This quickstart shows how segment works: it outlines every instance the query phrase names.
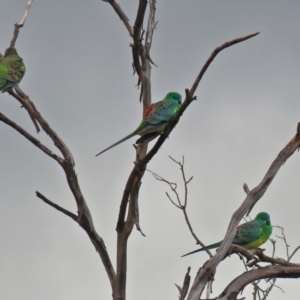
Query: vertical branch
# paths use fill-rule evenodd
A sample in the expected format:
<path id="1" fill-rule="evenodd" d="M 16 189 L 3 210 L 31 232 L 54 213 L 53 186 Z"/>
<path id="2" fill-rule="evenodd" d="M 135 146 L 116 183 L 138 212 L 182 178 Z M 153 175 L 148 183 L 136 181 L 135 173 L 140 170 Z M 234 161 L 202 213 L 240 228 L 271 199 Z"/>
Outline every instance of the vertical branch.
<path id="1" fill-rule="evenodd" d="M 140 77 L 142 76 L 142 72 L 141 57 L 143 51 L 142 36 L 142 28 L 145 15 L 145 13 L 147 6 L 147 0 L 140 0 L 137 15 L 134 26 L 133 36 L 133 40 L 132 51 L 134 68 L 138 75 L 140 80 L 142 81 Z"/>
<path id="2" fill-rule="evenodd" d="M 127 262 L 127 249 L 128 239 L 132 231 L 134 225 L 142 232 L 140 228 L 139 221 L 138 199 L 139 195 L 139 189 L 141 185 L 141 180 L 144 174 L 146 168 L 144 165 L 137 173 L 134 169 L 130 175 L 121 202 L 117 226 L 117 231 L 118 235 L 117 242 L 117 270 L 115 287 L 114 292 L 114 300 L 126 300 L 126 284 Z M 140 97 L 143 101 L 143 112 L 151 104 L 151 83 L 150 79 L 151 75 L 150 56 L 150 51 L 155 23 L 155 0 L 149 0 L 149 13 L 147 29 L 145 41 L 143 42 L 144 31 L 143 26 L 148 0 L 140 0 L 137 14 L 133 29 L 133 42 L 132 46 L 133 65 L 138 77 L 138 82 L 141 86 L 141 95 Z M 136 163 L 147 154 L 147 145 L 142 145 L 137 147 L 137 154 Z M 128 212 L 126 217 L 127 206 L 129 202 Z"/>

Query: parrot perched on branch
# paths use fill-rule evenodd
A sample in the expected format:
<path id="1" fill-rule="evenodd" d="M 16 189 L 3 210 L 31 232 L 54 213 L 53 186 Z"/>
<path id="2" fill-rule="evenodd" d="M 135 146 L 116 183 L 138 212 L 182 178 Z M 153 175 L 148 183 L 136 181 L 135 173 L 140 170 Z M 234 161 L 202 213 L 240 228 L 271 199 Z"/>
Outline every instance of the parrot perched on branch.
<path id="1" fill-rule="evenodd" d="M 245 223 L 238 226 L 237 231 L 232 243 L 243 247 L 248 250 L 257 248 L 268 240 L 272 232 L 272 227 L 269 214 L 265 212 L 260 212 L 255 218 L 254 220 Z M 182 257 L 201 251 L 203 251 L 219 247 L 223 241 L 221 241 L 207 246 L 188 253 L 182 256 Z"/>
<path id="2" fill-rule="evenodd" d="M 180 94 L 176 92 L 171 92 L 166 95 L 164 99 L 158 102 L 149 105 L 145 111 L 143 118 L 139 126 L 131 133 L 109 147 L 105 149 L 96 155 L 97 156 L 121 143 L 132 137 L 136 135 L 140 135 L 142 137 L 137 140 L 136 144 L 141 144 L 152 140 L 162 133 L 168 123 L 179 109 L 181 105 L 182 98 Z"/>
<path id="3" fill-rule="evenodd" d="M 26 69 L 22 59 L 18 54 L 16 49 L 11 47 L 7 48 L 3 57 L 0 61 L 0 91 L 4 92 L 8 91 L 21 81 L 25 73 Z"/>

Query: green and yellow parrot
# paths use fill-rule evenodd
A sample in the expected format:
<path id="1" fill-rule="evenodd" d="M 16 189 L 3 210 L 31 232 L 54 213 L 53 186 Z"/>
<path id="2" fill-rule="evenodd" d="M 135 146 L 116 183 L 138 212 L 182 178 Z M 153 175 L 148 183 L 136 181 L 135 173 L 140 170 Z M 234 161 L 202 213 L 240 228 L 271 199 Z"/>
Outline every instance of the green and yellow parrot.
<path id="1" fill-rule="evenodd" d="M 109 147 L 105 149 L 96 155 L 97 156 L 121 143 L 132 137 L 136 135 L 142 136 L 136 142 L 137 144 L 141 144 L 152 140 L 162 133 L 168 123 L 179 109 L 181 105 L 182 98 L 180 94 L 176 92 L 169 92 L 164 99 L 158 102 L 149 105 L 145 111 L 143 118 L 139 126 L 131 133 Z"/>
<path id="2" fill-rule="evenodd" d="M 0 61 L 0 91 L 4 92 L 8 91 L 21 81 L 25 73 L 26 69 L 22 59 L 18 54 L 16 49 L 11 47 L 7 48 L 3 57 Z"/>
<path id="3" fill-rule="evenodd" d="M 232 243 L 243 247 L 248 250 L 257 248 L 266 242 L 269 238 L 272 232 L 272 227 L 269 214 L 265 212 L 260 212 L 255 218 L 254 220 L 245 223 L 238 226 L 237 231 Z M 221 241 L 207 246 L 188 253 L 182 256 L 182 257 L 201 251 L 203 251 L 219 247 L 223 241 Z"/>

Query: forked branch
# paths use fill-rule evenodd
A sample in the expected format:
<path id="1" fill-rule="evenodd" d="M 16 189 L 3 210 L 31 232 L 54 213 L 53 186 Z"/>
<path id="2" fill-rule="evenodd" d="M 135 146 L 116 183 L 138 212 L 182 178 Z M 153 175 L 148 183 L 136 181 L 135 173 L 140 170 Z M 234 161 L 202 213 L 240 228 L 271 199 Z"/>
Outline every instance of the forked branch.
<path id="1" fill-rule="evenodd" d="M 205 247 L 205 245 L 197 236 L 194 231 L 188 216 L 186 208 L 187 208 L 188 194 L 188 185 L 191 181 L 193 178 L 193 176 L 188 179 L 186 179 L 186 177 L 184 167 L 184 158 L 183 156 L 182 162 L 176 160 L 171 157 L 169 158 L 174 162 L 179 165 L 181 172 L 183 181 L 184 189 L 184 200 L 182 201 L 177 191 L 177 184 L 169 181 L 170 180 L 165 179 L 161 176 L 149 170 L 148 171 L 154 176 L 156 180 L 166 183 L 170 188 L 172 192 L 175 196 L 176 201 L 170 196 L 168 192 L 166 192 L 166 194 L 168 198 L 173 205 L 179 209 L 181 209 L 184 215 L 185 220 L 190 231 L 192 235 L 196 241 L 196 244 L 198 244 L 203 247 Z M 213 257 L 212 253 L 208 250 L 206 250 L 206 251 L 210 257 Z"/>

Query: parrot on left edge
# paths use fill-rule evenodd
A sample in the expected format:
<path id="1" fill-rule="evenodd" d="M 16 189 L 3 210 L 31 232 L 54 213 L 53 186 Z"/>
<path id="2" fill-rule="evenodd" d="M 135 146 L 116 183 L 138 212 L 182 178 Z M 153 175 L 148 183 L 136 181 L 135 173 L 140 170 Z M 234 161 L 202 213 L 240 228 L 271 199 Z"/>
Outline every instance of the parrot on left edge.
<path id="1" fill-rule="evenodd" d="M 0 61 L 0 91 L 3 93 L 8 91 L 11 89 L 21 81 L 24 75 L 26 70 L 25 65 L 22 58 L 19 56 L 16 49 L 12 47 L 10 47 L 5 50 L 5 53 L 3 57 Z"/>

